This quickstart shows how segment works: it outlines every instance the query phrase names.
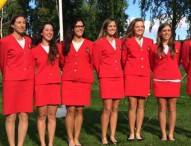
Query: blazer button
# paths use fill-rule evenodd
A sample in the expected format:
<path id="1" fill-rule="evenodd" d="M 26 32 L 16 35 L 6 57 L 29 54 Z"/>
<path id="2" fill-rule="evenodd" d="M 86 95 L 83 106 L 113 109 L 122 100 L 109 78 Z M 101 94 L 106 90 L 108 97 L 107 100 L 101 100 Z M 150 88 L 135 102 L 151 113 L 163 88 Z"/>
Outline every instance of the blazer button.
<path id="1" fill-rule="evenodd" d="M 142 56 L 141 60 L 145 59 L 143 58 Z"/>
<path id="2" fill-rule="evenodd" d="M 28 69 L 24 68 L 25 71 Z"/>
<path id="3" fill-rule="evenodd" d="M 75 72 L 78 70 L 74 69 L 74 73 Z"/>
<path id="4" fill-rule="evenodd" d="M 49 73 L 50 76 L 52 76 L 52 73 Z"/>
<path id="5" fill-rule="evenodd" d="M 144 66 L 141 66 L 141 68 L 144 68 Z"/>

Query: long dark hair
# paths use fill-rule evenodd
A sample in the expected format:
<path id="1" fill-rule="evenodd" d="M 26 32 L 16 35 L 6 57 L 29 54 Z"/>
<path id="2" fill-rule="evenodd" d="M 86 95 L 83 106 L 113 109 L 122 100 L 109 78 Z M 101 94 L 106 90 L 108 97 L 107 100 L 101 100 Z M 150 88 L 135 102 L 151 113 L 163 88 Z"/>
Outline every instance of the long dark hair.
<path id="1" fill-rule="evenodd" d="M 160 25 L 158 29 L 157 36 L 157 52 L 159 56 L 163 56 L 162 53 L 164 49 L 163 42 L 163 40 L 160 34 L 163 28 L 167 26 L 169 26 L 172 30 L 172 26 L 168 23 L 164 23 Z M 169 50 L 171 55 L 171 59 L 172 57 L 173 59 L 176 52 L 174 42 L 172 35 L 171 36 L 168 42 Z"/>
<path id="2" fill-rule="evenodd" d="M 85 23 L 84 23 L 83 19 L 79 18 L 76 18 L 72 20 L 66 31 L 66 33 L 64 39 L 64 44 L 62 50 L 63 55 L 65 56 L 69 53 L 70 49 L 70 46 L 72 42 L 74 35 L 74 31 L 73 31 L 75 26 L 77 22 L 81 21 L 82 22 L 84 27 L 85 27 Z M 84 37 L 84 33 L 83 36 L 81 37 Z"/>
<path id="3" fill-rule="evenodd" d="M 40 27 L 38 32 L 33 38 L 33 47 L 38 45 L 38 44 L 42 42 L 43 36 L 41 34 L 43 31 L 46 25 L 51 25 L 53 29 L 54 35 L 53 33 L 53 38 L 50 40 L 49 45 L 48 61 L 52 64 L 54 64 L 55 59 L 58 57 L 58 50 L 55 34 L 55 28 L 53 23 L 49 22 L 47 22 L 43 23 Z"/>
<path id="4" fill-rule="evenodd" d="M 14 28 L 13 30 L 12 26 L 15 22 L 17 18 L 22 17 L 26 20 L 25 16 L 22 14 L 16 14 L 12 16 L 9 26 L 8 31 L 9 35 L 10 34 L 14 32 Z M 24 35 L 24 34 L 23 33 L 23 35 Z"/>

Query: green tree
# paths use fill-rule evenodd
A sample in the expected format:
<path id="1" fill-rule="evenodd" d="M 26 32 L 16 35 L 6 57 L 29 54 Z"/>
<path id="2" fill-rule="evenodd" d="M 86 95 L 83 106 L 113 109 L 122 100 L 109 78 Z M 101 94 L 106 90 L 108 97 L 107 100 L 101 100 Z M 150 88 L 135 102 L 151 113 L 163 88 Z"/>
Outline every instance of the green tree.
<path id="1" fill-rule="evenodd" d="M 88 39 L 93 40 L 95 40 L 98 34 L 98 26 L 99 28 L 98 21 L 99 23 L 98 19 L 97 10 L 97 5 L 96 0 L 89 0 L 88 2 L 84 3 L 83 4 L 81 8 L 81 16 L 84 20 L 86 25 L 85 31 L 85 35 Z"/>
<path id="2" fill-rule="evenodd" d="M 62 1 L 63 13 L 63 21 L 64 29 L 66 32 L 67 26 L 68 24 L 69 26 L 71 19 L 73 19 L 75 17 L 82 17 L 83 19 L 82 12 L 83 1 L 84 2 L 83 0 L 74 1 L 76 0 L 64 0 Z"/>
<path id="3" fill-rule="evenodd" d="M 56 2 L 58 1 L 52 0 L 40 0 L 36 1 L 32 0 L 31 3 L 32 1 L 35 5 L 34 10 L 33 8 L 32 12 L 30 16 L 31 16 L 30 18 L 31 30 L 33 34 L 37 32 L 39 28 L 39 24 L 40 25 L 45 22 L 52 22 L 55 26 L 56 30 L 56 34 L 59 30 L 59 20 L 58 15 L 57 4 Z"/>
<path id="4" fill-rule="evenodd" d="M 172 24 L 172 31 L 174 39 L 176 36 L 176 32 L 175 34 L 176 29 L 182 18 L 186 17 L 188 20 L 188 18 L 191 14 L 191 9 L 189 6 L 190 0 L 134 0 L 134 2 L 138 1 L 141 9 L 141 15 L 144 19 L 146 16 L 146 12 L 150 11 L 150 19 L 151 23 L 150 28 L 151 31 L 153 24 L 154 26 L 154 21 L 155 19 L 159 19 L 160 23 L 166 21 Z"/>
<path id="5" fill-rule="evenodd" d="M 188 33 L 187 37 L 190 38 L 191 38 L 191 12 L 190 13 L 188 17 L 189 26 Z M 190 10 L 191 11 L 191 1 L 188 1 L 188 6 Z"/>
<path id="6" fill-rule="evenodd" d="M 119 2 L 120 1 L 106 0 L 97 0 L 97 2 L 98 12 L 97 10 L 98 15 L 99 29 L 97 30 L 100 30 L 100 22 L 102 22 L 106 19 L 109 18 L 113 18 L 117 21 L 118 25 L 118 30 L 121 37 L 124 32 L 124 28 L 126 25 L 127 24 L 126 21 L 128 17 L 128 16 L 125 12 L 125 11 L 128 7 L 127 1 L 126 0 L 122 0 Z"/>

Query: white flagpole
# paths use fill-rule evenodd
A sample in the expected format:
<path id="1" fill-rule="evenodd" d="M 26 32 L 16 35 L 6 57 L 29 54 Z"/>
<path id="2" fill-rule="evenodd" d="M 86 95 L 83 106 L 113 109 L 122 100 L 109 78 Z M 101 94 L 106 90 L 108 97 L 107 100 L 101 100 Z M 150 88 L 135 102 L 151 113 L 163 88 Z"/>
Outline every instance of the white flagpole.
<path id="1" fill-rule="evenodd" d="M 59 0 L 58 6 L 59 8 L 58 7 L 59 15 L 59 20 L 60 34 L 60 42 L 63 41 L 63 19 L 62 4 L 62 0 Z M 65 105 L 61 105 L 57 110 L 56 115 L 57 118 L 65 117 L 67 112 L 66 109 Z"/>
<path id="2" fill-rule="evenodd" d="M 59 19 L 60 33 L 60 41 L 63 41 L 63 17 L 62 4 L 62 0 L 59 0 Z"/>
<path id="3" fill-rule="evenodd" d="M 1 13 L 1 17 L 0 24 L 1 22 L 0 27 L 1 27 L 0 30 L 0 38 L 4 37 L 3 36 L 3 14 L 4 16 L 3 11 L 3 7 L 1 11 L 2 15 Z"/>

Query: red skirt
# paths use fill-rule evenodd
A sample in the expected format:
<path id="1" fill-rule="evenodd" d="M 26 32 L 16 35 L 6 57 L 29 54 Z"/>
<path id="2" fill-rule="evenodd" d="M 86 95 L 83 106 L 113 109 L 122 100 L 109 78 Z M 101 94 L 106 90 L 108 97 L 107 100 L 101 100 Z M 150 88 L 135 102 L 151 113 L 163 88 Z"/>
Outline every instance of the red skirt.
<path id="1" fill-rule="evenodd" d="M 171 97 L 176 98 L 177 96 L 177 99 L 180 95 L 180 82 L 167 82 L 157 81 L 153 81 L 153 88 L 154 96 L 156 97 L 160 97 L 173 98 Z"/>
<path id="2" fill-rule="evenodd" d="M 139 97 L 143 97 L 147 98 L 150 93 L 150 77 L 148 76 L 149 77 L 134 75 L 125 75 L 125 96 L 130 96 L 134 97 L 138 96 Z"/>
<path id="3" fill-rule="evenodd" d="M 118 77 L 114 78 L 100 78 L 99 81 L 100 93 L 100 97 L 103 99 L 120 99 L 124 98 L 124 82 L 123 77 Z"/>
<path id="4" fill-rule="evenodd" d="M 35 85 L 35 97 L 34 95 L 35 102 L 35 106 L 39 106 L 52 105 L 56 105 L 61 104 L 61 84 L 59 83 L 54 83 L 52 84 L 48 84 L 42 85 L 44 84 Z"/>
<path id="5" fill-rule="evenodd" d="M 12 114 L 22 112 L 28 113 L 33 111 L 33 98 L 34 84 L 34 80 L 32 79 L 28 80 L 11 81 L 3 81 L 3 114 L 8 115 L 8 114 Z"/>
<path id="6" fill-rule="evenodd" d="M 90 101 L 92 85 L 91 83 L 87 83 L 74 81 L 62 81 L 62 104 L 66 105 L 81 106 L 85 106 L 90 105 Z"/>

